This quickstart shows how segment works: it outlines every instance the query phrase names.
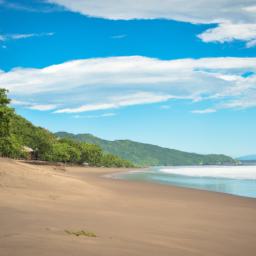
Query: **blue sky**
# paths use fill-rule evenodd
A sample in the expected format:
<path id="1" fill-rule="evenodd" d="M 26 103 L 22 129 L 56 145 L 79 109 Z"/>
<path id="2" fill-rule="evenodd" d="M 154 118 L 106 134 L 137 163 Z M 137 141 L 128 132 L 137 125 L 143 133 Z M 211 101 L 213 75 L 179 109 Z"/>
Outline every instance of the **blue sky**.
<path id="1" fill-rule="evenodd" d="M 41 1 L 10 1 L 0 0 L 0 87 L 8 88 L 16 111 L 37 125 L 45 127 L 52 131 L 67 131 L 77 133 L 90 133 L 106 139 L 129 139 L 192 152 L 207 153 L 223 153 L 234 156 L 256 153 L 256 139 L 254 135 L 256 127 L 256 9 L 255 1 L 225 0 L 216 2 L 214 6 L 209 3 L 199 0 L 188 6 L 181 0 L 164 0 L 161 7 L 156 0 L 146 1 L 124 0 L 117 3 L 113 0 L 75 1 L 63 0 Z M 219 11 L 225 7 L 225 12 Z"/>

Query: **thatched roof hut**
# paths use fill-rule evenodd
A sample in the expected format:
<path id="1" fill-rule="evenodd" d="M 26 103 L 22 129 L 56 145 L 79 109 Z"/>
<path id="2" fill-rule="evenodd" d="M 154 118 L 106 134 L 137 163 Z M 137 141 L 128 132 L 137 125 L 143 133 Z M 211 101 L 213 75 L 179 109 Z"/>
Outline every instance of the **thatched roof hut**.
<path id="1" fill-rule="evenodd" d="M 26 146 L 24 146 L 23 145 L 22 150 L 27 153 L 31 153 L 35 151 L 31 148 Z"/>
<path id="2" fill-rule="evenodd" d="M 26 146 L 23 146 L 22 149 L 26 156 L 27 160 L 31 160 L 36 159 L 35 155 L 35 151 L 31 148 Z"/>

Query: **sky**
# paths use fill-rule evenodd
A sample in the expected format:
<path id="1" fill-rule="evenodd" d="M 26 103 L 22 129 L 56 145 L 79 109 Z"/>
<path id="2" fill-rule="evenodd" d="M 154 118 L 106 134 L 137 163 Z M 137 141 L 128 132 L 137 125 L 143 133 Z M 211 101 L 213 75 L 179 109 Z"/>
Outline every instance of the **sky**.
<path id="1" fill-rule="evenodd" d="M 191 152 L 207 153 L 222 153 L 235 157 L 256 153 L 256 0 L 195 0 L 189 3 L 184 0 L 162 0 L 160 5 L 158 0 L 15 0 L 0 0 L 0 87 L 8 89 L 12 104 L 18 113 L 37 125 L 44 127 L 54 132 L 61 131 L 76 133 L 89 133 L 108 140 L 128 139 Z"/>

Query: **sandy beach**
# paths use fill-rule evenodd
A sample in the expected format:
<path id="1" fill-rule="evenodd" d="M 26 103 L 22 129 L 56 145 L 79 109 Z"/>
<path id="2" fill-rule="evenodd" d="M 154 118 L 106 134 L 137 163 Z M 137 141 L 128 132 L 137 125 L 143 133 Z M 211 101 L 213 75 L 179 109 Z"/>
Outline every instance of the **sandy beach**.
<path id="1" fill-rule="evenodd" d="M 64 256 L 68 255 L 77 256 L 125 256 L 200 255 L 205 256 L 209 255 L 252 256 L 256 255 L 256 199 L 245 198 L 211 192 L 146 183 L 111 179 L 102 177 L 106 174 L 123 171 L 119 169 L 43 166 L 32 165 L 17 161 L 0 158 L 0 256 Z M 68 233 L 64 230 L 93 232 L 97 237 L 77 236 Z"/>

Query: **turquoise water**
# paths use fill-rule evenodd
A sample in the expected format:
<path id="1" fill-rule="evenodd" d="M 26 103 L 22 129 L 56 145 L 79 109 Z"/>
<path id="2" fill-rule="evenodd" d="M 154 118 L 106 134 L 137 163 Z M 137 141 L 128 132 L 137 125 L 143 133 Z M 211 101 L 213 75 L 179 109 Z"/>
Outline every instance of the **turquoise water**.
<path id="1" fill-rule="evenodd" d="M 256 166 L 235 166 L 207 167 L 195 166 L 193 167 L 154 167 L 141 171 L 134 171 L 115 175 L 116 178 L 141 181 L 145 181 L 165 184 L 204 190 L 219 192 L 241 196 L 247 197 L 256 198 Z"/>

